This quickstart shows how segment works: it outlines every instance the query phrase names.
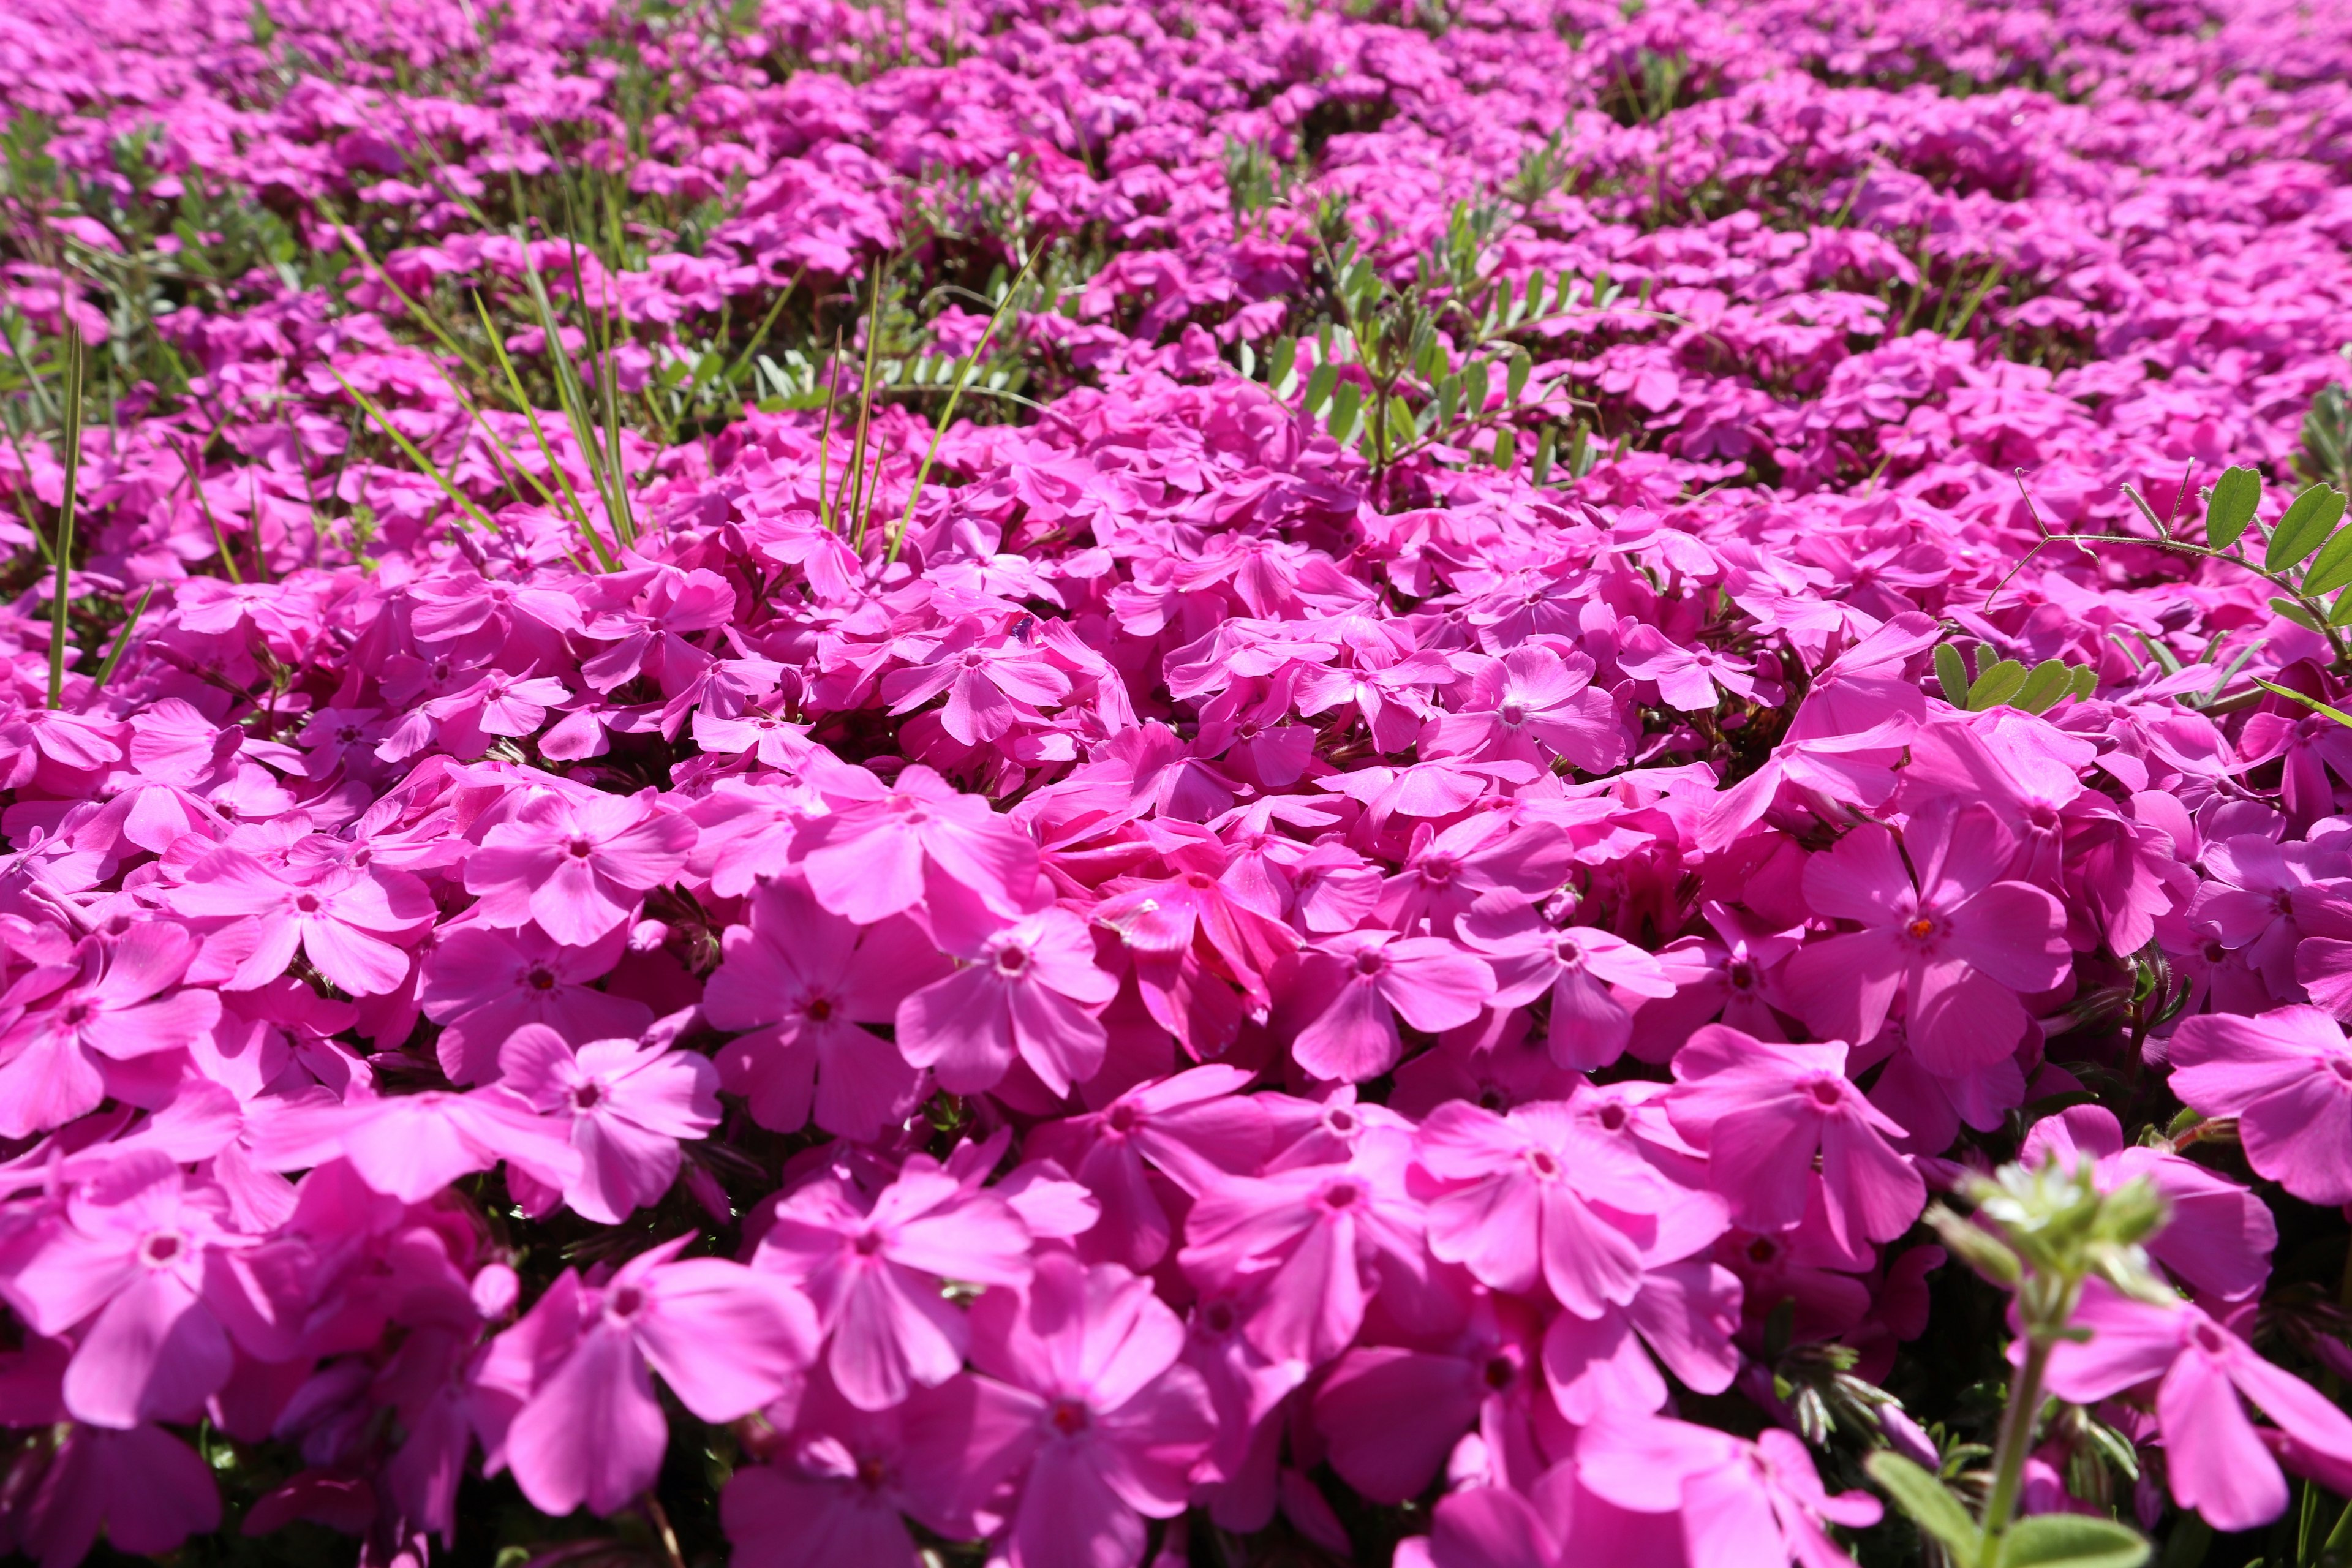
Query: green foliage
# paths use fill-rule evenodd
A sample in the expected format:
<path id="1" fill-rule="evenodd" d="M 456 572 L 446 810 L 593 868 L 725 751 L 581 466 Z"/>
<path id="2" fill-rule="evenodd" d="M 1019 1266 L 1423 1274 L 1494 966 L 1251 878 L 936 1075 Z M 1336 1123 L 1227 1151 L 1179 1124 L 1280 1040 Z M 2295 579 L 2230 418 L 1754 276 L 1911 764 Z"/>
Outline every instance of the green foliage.
<path id="1" fill-rule="evenodd" d="M 1953 706 L 1969 711 L 1982 711 L 2003 705 L 2038 715 L 2070 699 L 2087 699 L 2096 690 L 2096 670 L 2088 665 L 2074 666 L 2056 658 L 2042 661 L 2029 669 L 2019 661 L 2006 658 L 1985 664 L 1971 679 L 1966 661 L 1958 648 L 1948 643 L 1937 646 L 1933 658 L 1941 692 Z"/>

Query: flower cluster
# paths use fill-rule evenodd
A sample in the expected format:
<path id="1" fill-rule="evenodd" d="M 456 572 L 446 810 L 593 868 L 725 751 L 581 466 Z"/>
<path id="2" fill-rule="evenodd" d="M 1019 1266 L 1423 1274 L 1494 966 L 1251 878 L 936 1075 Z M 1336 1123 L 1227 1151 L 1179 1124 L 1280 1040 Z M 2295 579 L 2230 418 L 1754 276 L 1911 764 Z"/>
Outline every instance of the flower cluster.
<path id="1" fill-rule="evenodd" d="M 2286 560 L 2345 471 L 2342 344 L 2352 341 L 2352 14 L 2325 6 L 1696 4 L 1052 5 L 269 0 L 251 7 L 5 8 L 0 519 L 0 1547 L 44 1565 L 304 1528 L 387 1566 L 457 1548 L 815 1568 L 1390 1560 L 1408 1568 L 1905 1562 L 1914 1529 L 1867 1492 L 1874 1449 L 1953 1475 L 2003 1422 L 2005 1510 L 2250 1531 L 2289 1515 L 2289 1476 L 2352 1496 L 2352 1424 L 2313 1383 L 2352 1371 L 2337 1293 L 2352 1160 L 2352 604 L 2325 526 Z M 1949 1253 L 2011 1287 L 1991 1233 L 1927 1206 L 2016 1161 L 2076 1177 L 2137 1226 L 2018 1321 L 2032 1400 L 1986 1415 L 2000 1313 Z M 2191 552 L 2206 499 L 2233 463 L 2273 476 L 2244 548 Z"/>

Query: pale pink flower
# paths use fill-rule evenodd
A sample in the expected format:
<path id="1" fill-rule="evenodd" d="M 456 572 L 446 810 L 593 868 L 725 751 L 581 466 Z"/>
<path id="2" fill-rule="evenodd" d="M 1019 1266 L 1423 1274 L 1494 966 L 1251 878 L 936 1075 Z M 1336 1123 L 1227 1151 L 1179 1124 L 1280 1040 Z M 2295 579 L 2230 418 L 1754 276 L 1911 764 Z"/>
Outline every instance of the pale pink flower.
<path id="1" fill-rule="evenodd" d="M 313 879 L 291 879 L 236 849 L 221 849 L 197 862 L 185 881 L 164 895 L 173 911 L 191 917 L 230 917 L 236 922 L 207 939 L 208 952 L 220 952 L 234 965 L 224 989 L 252 989 L 284 974 L 299 949 L 330 983 L 354 996 L 391 992 L 407 978 L 410 965 L 404 942 L 422 932 L 437 911 L 422 880 L 404 871 L 330 869 Z"/>
<path id="2" fill-rule="evenodd" d="M 1057 1097 L 1093 1077 L 1102 1064 L 1108 1039 L 1096 1016 L 1117 994 L 1118 981 L 1096 964 L 1094 942 L 1085 921 L 1055 906 L 1010 927 L 956 945 L 964 964 L 956 973 L 908 995 L 897 1010 L 898 1047 L 912 1066 L 930 1069 L 942 1088 L 958 1094 L 978 1093 L 994 1086 L 1017 1057 Z"/>
<path id="3" fill-rule="evenodd" d="M 479 896 L 479 916 L 491 925 L 512 929 L 533 920 L 558 942 L 584 947 L 635 916 L 644 893 L 674 879 L 683 867 L 697 833 L 693 822 L 656 806 L 649 792 L 635 798 L 598 795 L 583 801 L 551 792 L 528 802 L 513 818 L 492 826 L 465 865 L 466 889 Z"/>
<path id="4" fill-rule="evenodd" d="M 570 1142 L 580 1157 L 580 1176 L 562 1190 L 562 1198 L 577 1214 L 601 1224 L 619 1224 L 635 1208 L 656 1205 L 668 1189 L 680 1165 L 680 1141 L 703 1139 L 719 1120 L 717 1070 L 707 1058 L 634 1039 L 604 1039 L 574 1048 L 551 1028 L 532 1023 L 511 1034 L 500 1050 L 501 1084 L 551 1121 L 570 1125 Z"/>
<path id="5" fill-rule="evenodd" d="M 1806 1447 L 1793 1434 L 1768 1428 L 1752 1443 L 1724 1432 L 1679 1421 L 1611 1413 L 1581 1430 L 1576 1444 L 1577 1470 L 1583 1486 L 1618 1507 L 1640 1512 L 1679 1514 L 1690 1568 L 1749 1568 L 1762 1563 L 1796 1563 L 1804 1568 L 1851 1568 L 1851 1559 L 1828 1538 L 1823 1521 L 1864 1528 L 1880 1521 L 1881 1505 L 1865 1492 L 1826 1493 Z"/>
<path id="6" fill-rule="evenodd" d="M 219 997 L 200 989 L 173 990 L 195 954 L 196 944 L 184 928 L 166 922 L 136 923 L 120 937 L 89 937 L 76 945 L 68 963 L 40 964 L 26 970 L 0 999 L 0 1137 L 17 1139 L 63 1125 L 98 1108 L 106 1096 L 110 1065 L 193 1046 L 205 1037 L 221 1017 Z"/>
<path id="7" fill-rule="evenodd" d="M 2306 1202 L 2327 1205 L 2352 1204 L 2352 1048 L 2337 1022 L 2317 1008 L 2292 1005 L 2252 1018 L 2210 1014 L 2184 1020 L 2169 1044 L 2172 1091 L 2204 1117 L 2235 1117 L 2248 1161 L 2259 1174 L 2276 1180 Z"/>
<path id="8" fill-rule="evenodd" d="M 1366 930 L 1332 936 L 1307 952 L 1296 982 L 1291 1005 L 1301 1023 L 1291 1050 L 1301 1068 L 1320 1080 L 1359 1083 L 1381 1076 L 1396 1065 L 1403 1051 L 1396 1018 L 1433 1033 L 1467 1024 L 1494 996 L 1494 977 L 1486 964 L 1444 938 L 1401 937 L 1391 931 Z"/>

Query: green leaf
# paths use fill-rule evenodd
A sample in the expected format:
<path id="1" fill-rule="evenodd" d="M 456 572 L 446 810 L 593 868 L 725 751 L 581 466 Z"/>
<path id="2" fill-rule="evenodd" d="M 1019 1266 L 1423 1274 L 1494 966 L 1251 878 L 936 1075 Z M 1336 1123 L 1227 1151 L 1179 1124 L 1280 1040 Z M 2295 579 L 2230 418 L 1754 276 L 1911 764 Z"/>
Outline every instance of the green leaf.
<path id="1" fill-rule="evenodd" d="M 2021 1520 L 2011 1529 L 2004 1542 L 2000 1559 L 2001 1568 L 2137 1568 L 2150 1557 L 2150 1544 L 2136 1531 L 2114 1520 L 2066 1513 L 2051 1513 Z"/>
<path id="2" fill-rule="evenodd" d="M 1548 484 L 1554 459 L 1558 433 L 1557 426 L 1546 425 L 1540 435 L 1532 469 L 1532 483 L 1539 489 Z M 2352 604 L 2352 595 L 2347 595 L 2345 601 Z"/>
<path id="3" fill-rule="evenodd" d="M 2306 595 L 2315 597 L 2334 591 L 2352 583 L 2352 528 L 2338 531 L 2326 543 L 2305 574 L 2301 589 Z"/>
<path id="4" fill-rule="evenodd" d="M 1507 373 L 1506 387 L 1507 402 L 1515 405 L 1522 395 L 1532 372 L 1532 361 L 1525 351 L 1521 350 L 1514 353 L 1509 362 Z"/>
<path id="5" fill-rule="evenodd" d="M 2347 727 L 2352 727 L 2352 715 L 2319 700 L 2257 677 L 2252 679 L 2257 686 L 2277 696 L 2283 697 L 2328 717 Z"/>
<path id="6" fill-rule="evenodd" d="M 1955 708 L 1966 708 L 1968 700 L 1969 678 L 1965 663 L 1958 650 L 1948 643 L 1937 644 L 1934 653 L 1934 665 L 1944 697 Z"/>
<path id="7" fill-rule="evenodd" d="M 1484 413 L 1488 394 L 1489 375 L 1486 361 L 1474 361 L 1467 369 L 1465 377 L 1465 387 L 1464 411 L 1466 417 L 1475 418 Z"/>
<path id="8" fill-rule="evenodd" d="M 1982 711 L 2007 702 L 2023 685 L 2026 679 L 2026 669 L 2018 660 L 2003 659 L 1982 670 L 1969 689 L 1967 708 L 1973 711 Z"/>
<path id="9" fill-rule="evenodd" d="M 1276 343 L 1268 366 L 1267 384 L 1278 388 L 1290 373 L 1297 362 L 1297 341 L 1295 336 L 1286 335 Z"/>
<path id="10" fill-rule="evenodd" d="M 2332 626 L 2341 626 L 2352 623 L 2352 588 L 2338 594 L 2327 617 L 2327 624 Z"/>
<path id="11" fill-rule="evenodd" d="M 2234 467 L 2227 469 L 2211 489 L 2206 513 L 2207 543 L 2215 550 L 2225 549 L 2242 535 L 2258 509 L 2263 485 L 2259 475 L 2251 468 Z"/>
<path id="12" fill-rule="evenodd" d="M 1345 444 L 1355 428 L 1361 404 L 1361 391 L 1355 382 L 1348 382 L 1339 385 L 1331 395 L 1331 407 L 1327 427 L 1335 440 Z"/>
<path id="13" fill-rule="evenodd" d="M 2040 663 L 2030 672 L 2019 691 L 2011 700 L 2011 705 L 2030 713 L 2039 714 L 2055 704 L 2068 691 L 2071 676 L 2067 666 L 2061 660 L 2053 658 Z"/>
<path id="14" fill-rule="evenodd" d="M 2264 560 L 2266 569 L 2277 573 L 2300 563 L 2319 547 L 2345 513 L 2346 497 L 2325 484 L 2315 484 L 2300 493 L 2272 531 Z"/>
<path id="15" fill-rule="evenodd" d="M 2088 700 L 2095 695 L 2098 684 L 2097 670 L 2093 666 L 2085 665 L 2074 668 L 2070 688 L 2073 696 L 2079 700 Z"/>
<path id="16" fill-rule="evenodd" d="M 1980 1531 L 1968 1511 L 1937 1477 L 1916 1463 L 1885 1449 L 1870 1455 L 1864 1465 L 1872 1479 L 1923 1531 L 1946 1547 L 1958 1563 L 1974 1563 L 1980 1549 Z"/>
<path id="17" fill-rule="evenodd" d="M 1310 416 L 1318 415 L 1332 397 L 1337 383 L 1337 366 L 1328 359 L 1318 364 L 1309 376 L 1303 405 L 1304 412 Z"/>
<path id="18" fill-rule="evenodd" d="M 2321 630 L 2320 623 L 2295 600 L 2281 596 L 2274 596 L 2270 601 L 2271 609 L 2284 618 L 2315 631 Z"/>
<path id="19" fill-rule="evenodd" d="M 1514 467 L 1516 459 L 1516 432 L 1507 426 L 1496 432 L 1493 452 L 1493 465 L 1499 470 L 1508 471 Z"/>

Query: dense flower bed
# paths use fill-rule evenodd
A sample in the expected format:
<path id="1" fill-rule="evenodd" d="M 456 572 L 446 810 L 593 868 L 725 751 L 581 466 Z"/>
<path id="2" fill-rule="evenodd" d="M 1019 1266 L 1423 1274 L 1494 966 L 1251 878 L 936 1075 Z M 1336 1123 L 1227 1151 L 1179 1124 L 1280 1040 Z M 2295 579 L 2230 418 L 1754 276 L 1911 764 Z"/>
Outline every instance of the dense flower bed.
<path id="1" fill-rule="evenodd" d="M 2328 4 L 1495 0 L 1244 3 L 94 0 L 0 7 L 5 204 L 0 868 L 0 1548 L 60 1568 L 100 1549 L 207 1562 L 1160 1564 L 1780 1564 L 2058 1562 L 2317 1564 L 2349 1497 L 2352 1166 L 2352 718 L 2343 393 L 2352 324 L 2352 10 Z"/>

